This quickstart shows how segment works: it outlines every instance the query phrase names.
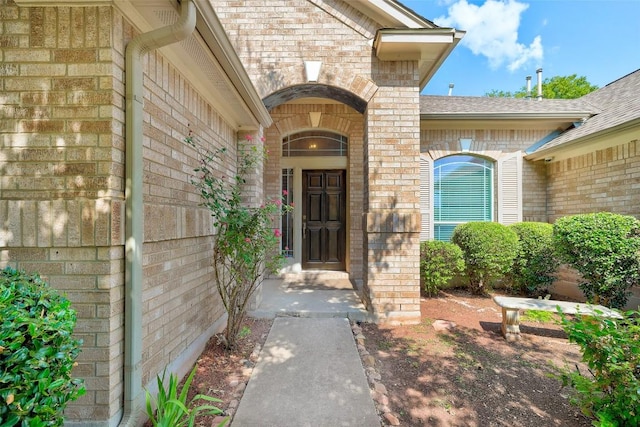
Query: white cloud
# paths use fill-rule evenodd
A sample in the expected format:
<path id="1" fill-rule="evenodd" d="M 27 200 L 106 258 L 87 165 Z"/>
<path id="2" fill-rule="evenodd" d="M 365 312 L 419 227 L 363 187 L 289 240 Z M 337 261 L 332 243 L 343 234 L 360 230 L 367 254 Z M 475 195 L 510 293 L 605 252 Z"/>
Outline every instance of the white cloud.
<path id="1" fill-rule="evenodd" d="M 458 0 L 449 7 L 447 17 L 440 17 L 434 20 L 437 25 L 447 27 L 453 27 L 468 31 L 460 43 L 477 55 L 482 55 L 487 58 L 492 69 L 500 68 L 504 63 L 510 71 L 515 71 L 530 62 L 541 63 L 544 51 L 541 38 L 538 34 L 528 46 L 518 42 L 518 32 L 520 25 L 522 13 L 528 8 L 528 4 L 521 3 L 516 0 L 486 0 L 481 6 L 469 4 L 467 0 Z"/>

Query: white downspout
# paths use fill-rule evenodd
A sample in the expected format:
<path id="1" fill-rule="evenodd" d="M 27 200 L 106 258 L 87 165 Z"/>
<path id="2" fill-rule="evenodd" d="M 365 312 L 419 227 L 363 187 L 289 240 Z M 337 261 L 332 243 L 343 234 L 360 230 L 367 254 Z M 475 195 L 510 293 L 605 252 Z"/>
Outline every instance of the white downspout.
<path id="1" fill-rule="evenodd" d="M 124 325 L 125 333 L 124 356 L 124 413 L 119 426 L 136 425 L 142 401 L 142 290 L 143 278 L 142 269 L 143 223 L 144 210 L 143 199 L 143 77 L 142 58 L 147 52 L 185 39 L 194 32 L 196 21 L 196 8 L 191 0 L 182 0 L 180 18 L 176 23 L 138 35 L 127 44 L 125 70 L 126 75 L 125 160 L 126 185 L 125 190 L 126 221 L 125 226 L 126 251 L 125 274 L 125 314 Z"/>

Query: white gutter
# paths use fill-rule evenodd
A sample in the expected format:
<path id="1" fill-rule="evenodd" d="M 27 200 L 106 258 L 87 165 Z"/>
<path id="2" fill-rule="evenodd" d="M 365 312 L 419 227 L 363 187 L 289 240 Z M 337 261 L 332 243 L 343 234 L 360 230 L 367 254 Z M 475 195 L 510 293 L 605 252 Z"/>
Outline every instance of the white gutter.
<path id="1" fill-rule="evenodd" d="M 194 32 L 196 21 L 196 8 L 191 0 L 182 0 L 180 18 L 176 23 L 141 34 L 129 42 L 126 48 L 126 109 L 125 122 L 126 138 L 125 169 L 126 173 L 125 196 L 126 215 L 125 230 L 126 247 L 125 278 L 125 317 L 124 322 L 125 334 L 124 357 L 124 414 L 119 426 L 135 426 L 142 404 L 142 291 L 143 277 L 142 270 L 143 218 L 144 214 L 143 195 L 143 81 L 142 56 L 147 52 L 186 39 Z"/>

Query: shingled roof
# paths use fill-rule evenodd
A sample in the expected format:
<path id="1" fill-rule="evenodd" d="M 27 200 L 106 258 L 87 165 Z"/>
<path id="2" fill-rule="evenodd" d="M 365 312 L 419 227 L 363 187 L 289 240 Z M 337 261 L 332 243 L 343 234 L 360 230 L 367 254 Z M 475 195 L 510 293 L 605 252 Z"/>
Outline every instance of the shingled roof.
<path id="1" fill-rule="evenodd" d="M 536 150 L 538 152 L 569 143 L 579 139 L 615 129 L 635 121 L 640 121 L 640 69 L 578 99 L 591 105 L 600 112 L 590 117 L 578 127 L 571 129 L 545 144 Z"/>
<path id="2" fill-rule="evenodd" d="M 421 119 L 467 119 L 480 118 L 484 119 L 501 118 L 521 118 L 525 117 L 538 118 L 548 118 L 553 119 L 563 117 L 569 119 L 581 119 L 599 112 L 594 106 L 579 99 L 572 100 L 556 99 L 541 99 L 543 100 L 516 98 L 491 97 L 450 96 L 420 96 L 420 103 Z"/>
<path id="3" fill-rule="evenodd" d="M 621 128 L 630 125 L 640 126 L 640 69 L 578 99 L 533 99 L 489 97 L 441 96 L 420 96 L 421 120 L 468 120 L 479 119 L 483 120 L 512 119 L 564 119 L 568 122 L 580 122 L 579 126 L 569 126 L 565 132 L 534 150 L 537 153 L 577 141 L 581 139 Z"/>

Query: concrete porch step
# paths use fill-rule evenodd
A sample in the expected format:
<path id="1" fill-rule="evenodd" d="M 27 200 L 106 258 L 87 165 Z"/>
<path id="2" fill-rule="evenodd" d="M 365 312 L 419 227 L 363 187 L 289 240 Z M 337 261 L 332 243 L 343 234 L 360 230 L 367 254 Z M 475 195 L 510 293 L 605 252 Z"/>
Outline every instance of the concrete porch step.
<path id="1" fill-rule="evenodd" d="M 305 281 L 298 275 L 287 280 L 283 278 L 265 280 L 262 285 L 260 302 L 256 309 L 248 312 L 249 316 L 259 318 L 292 317 L 319 318 L 347 318 L 354 321 L 370 321 L 370 315 L 351 284 L 347 278 L 337 279 L 317 280 L 317 276 L 304 274 Z"/>

